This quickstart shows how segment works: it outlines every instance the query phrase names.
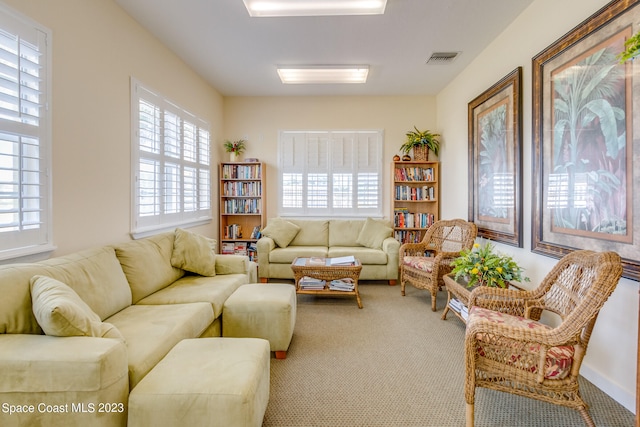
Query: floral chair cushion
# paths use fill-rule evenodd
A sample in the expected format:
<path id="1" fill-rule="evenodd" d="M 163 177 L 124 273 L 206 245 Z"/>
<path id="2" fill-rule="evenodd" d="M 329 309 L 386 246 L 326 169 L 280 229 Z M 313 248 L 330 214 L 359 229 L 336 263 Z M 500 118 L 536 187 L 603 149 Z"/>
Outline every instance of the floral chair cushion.
<path id="1" fill-rule="evenodd" d="M 433 270 L 433 258 L 426 257 L 422 256 L 405 256 L 403 259 L 403 264 L 410 267 L 425 271 L 431 273 Z"/>
<path id="2" fill-rule="evenodd" d="M 532 342 L 525 342 L 503 338 L 498 338 L 496 334 L 480 333 L 475 336 L 479 344 L 478 351 L 481 356 L 496 360 L 504 361 L 508 364 L 537 374 L 537 364 L 539 356 L 540 344 Z M 511 327 L 534 329 L 542 328 L 550 330 L 550 327 L 533 320 L 494 311 L 475 306 L 471 308 L 468 320 L 468 326 L 481 319 Z M 550 348 L 546 356 L 544 370 L 544 379 L 565 379 L 570 372 L 573 360 L 574 352 L 574 346 L 560 346 Z M 504 348 L 510 348 L 511 355 L 504 356 Z"/>

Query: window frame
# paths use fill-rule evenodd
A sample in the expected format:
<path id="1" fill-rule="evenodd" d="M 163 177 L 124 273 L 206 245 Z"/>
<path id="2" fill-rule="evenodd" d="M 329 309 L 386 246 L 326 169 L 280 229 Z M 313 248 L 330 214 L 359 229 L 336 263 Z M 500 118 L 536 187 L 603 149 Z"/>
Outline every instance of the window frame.
<path id="1" fill-rule="evenodd" d="M 131 234 L 134 239 L 141 238 L 180 227 L 190 227 L 207 224 L 213 220 L 211 131 L 209 123 L 186 110 L 132 77 L 131 82 L 131 142 L 132 157 L 131 171 L 132 195 Z M 144 151 L 140 132 L 141 126 L 140 109 L 142 99 L 153 109 L 156 130 L 152 133 L 154 146 Z M 140 182 L 152 172 L 141 170 L 141 161 L 146 161 L 152 168 L 155 177 L 149 180 L 153 185 L 152 208 L 154 213 L 146 215 L 142 214 L 141 191 Z M 171 168 L 178 173 L 171 175 L 172 181 L 167 180 L 167 168 Z M 187 209 L 186 205 L 195 205 L 195 209 Z M 188 123 L 189 133 L 185 132 Z M 187 177 L 187 171 L 193 172 Z M 205 139 L 206 147 L 202 147 Z"/>
<path id="2" fill-rule="evenodd" d="M 10 185 L 18 186 L 18 207 L 6 210 L 7 214 L 13 210 L 18 213 L 17 230 L 0 231 L 0 263 L 36 260 L 46 258 L 55 248 L 53 237 L 52 192 L 52 109 L 51 105 L 52 87 L 52 31 L 30 18 L 0 3 L 0 26 L 4 32 L 24 40 L 34 47 L 41 60 L 36 64 L 42 70 L 38 75 L 39 85 L 37 89 L 30 88 L 26 92 L 37 91 L 40 97 L 36 105 L 38 109 L 38 124 L 30 127 L 25 120 L 0 119 L 0 132 L 6 135 L 6 143 L 13 137 L 18 148 L 18 170 L 14 169 L 16 164 L 4 169 L 5 172 L 13 170 L 19 174 L 17 180 L 5 181 L 8 196 L 5 200 L 10 200 L 12 190 L 7 190 Z M 33 187 L 33 183 L 29 183 L 25 174 L 35 175 L 39 176 L 36 181 L 37 191 L 27 195 L 27 187 Z M 31 102 L 22 90 L 26 85 L 21 78 L 18 84 L 20 90 L 16 96 L 23 102 Z M 37 226 L 25 219 L 28 214 L 37 211 Z M 24 154 L 27 144 L 31 147 L 32 154 Z M 16 151 L 6 151 L 5 156 L 16 156 Z M 39 199 L 36 203 L 28 206 L 28 200 Z M 38 142 L 34 144 L 26 143 L 27 138 Z M 21 108 L 20 116 L 29 113 Z"/>
<path id="3" fill-rule="evenodd" d="M 362 129 L 358 130 L 280 130 L 278 140 L 278 217 L 311 217 L 320 218 L 335 217 L 350 218 L 383 217 L 383 192 L 384 178 L 382 157 L 384 144 L 384 134 L 382 130 Z M 362 182 L 370 184 L 371 179 L 359 180 L 360 176 L 375 174 L 377 178 L 364 200 L 360 198 L 358 188 Z M 362 207 L 358 205 L 371 201 L 371 194 L 376 204 L 372 207 Z M 348 189 L 346 192 L 338 186 L 340 180 L 334 180 L 333 177 L 342 179 Z M 295 205 L 285 205 L 292 199 Z M 351 197 L 344 196 L 351 193 Z M 344 207 L 338 206 L 341 202 Z"/>

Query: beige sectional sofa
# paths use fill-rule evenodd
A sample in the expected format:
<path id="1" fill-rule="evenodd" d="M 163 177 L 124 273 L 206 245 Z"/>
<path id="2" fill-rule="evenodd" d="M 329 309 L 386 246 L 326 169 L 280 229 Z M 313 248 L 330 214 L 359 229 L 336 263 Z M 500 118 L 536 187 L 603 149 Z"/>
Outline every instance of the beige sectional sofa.
<path id="1" fill-rule="evenodd" d="M 293 273 L 290 267 L 293 260 L 297 257 L 338 257 L 352 255 L 359 259 L 363 266 L 360 277 L 363 280 L 388 280 L 390 284 L 395 284 L 398 276 L 398 258 L 400 243 L 392 237 L 391 222 L 369 218 L 361 220 L 333 219 L 320 219 L 316 220 L 272 218 L 262 232 L 262 237 L 257 241 L 258 264 L 258 275 L 263 283 L 273 278 L 293 279 Z"/>
<path id="2" fill-rule="evenodd" d="M 231 255 L 216 256 L 210 248 L 190 247 L 189 232 L 177 231 L 119 245 L 91 249 L 41 262 L 0 266 L 0 426 L 46 425 L 51 426 L 123 426 L 127 424 L 127 405 L 129 393 L 179 341 L 190 338 L 221 336 L 221 310 L 227 298 L 242 285 L 248 283 L 250 264 L 247 257 Z M 192 272 L 204 269 L 207 276 Z M 198 250 L 205 252 L 199 259 Z"/>

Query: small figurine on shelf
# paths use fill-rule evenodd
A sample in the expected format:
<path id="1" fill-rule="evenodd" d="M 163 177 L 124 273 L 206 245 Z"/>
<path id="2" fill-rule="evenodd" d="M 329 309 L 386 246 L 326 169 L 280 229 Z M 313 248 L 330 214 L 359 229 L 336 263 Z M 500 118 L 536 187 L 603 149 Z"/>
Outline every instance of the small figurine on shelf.
<path id="1" fill-rule="evenodd" d="M 246 148 L 246 140 L 242 139 L 235 141 L 225 140 L 224 145 L 226 152 L 230 153 L 230 161 L 235 162 L 239 160 L 239 156 Z"/>
<path id="2" fill-rule="evenodd" d="M 411 161 L 411 157 L 408 155 L 406 154 L 402 156 L 402 161 Z"/>
<path id="3" fill-rule="evenodd" d="M 393 161 L 396 162 L 397 162 L 401 160 L 400 156 L 396 154 L 395 156 L 394 154 Z"/>

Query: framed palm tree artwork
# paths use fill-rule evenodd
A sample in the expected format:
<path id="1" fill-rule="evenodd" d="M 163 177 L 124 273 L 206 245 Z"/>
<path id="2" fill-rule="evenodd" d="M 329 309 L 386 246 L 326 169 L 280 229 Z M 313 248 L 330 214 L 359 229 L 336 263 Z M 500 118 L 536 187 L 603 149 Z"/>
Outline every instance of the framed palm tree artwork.
<path id="1" fill-rule="evenodd" d="M 478 235 L 489 239 L 522 248 L 521 169 L 522 160 L 521 145 L 522 141 L 521 122 L 522 97 L 521 92 L 522 68 L 518 67 L 473 100 L 468 104 L 469 176 L 469 220 L 478 226 Z"/>
<path id="2" fill-rule="evenodd" d="M 611 250 L 619 253 L 623 259 L 624 277 L 640 280 L 640 220 L 640 168 L 632 162 L 640 156 L 640 61 L 621 62 L 620 55 L 625 49 L 625 41 L 640 30 L 640 0 L 617 0 L 611 2 L 532 59 L 533 107 L 532 115 L 533 145 L 532 162 L 533 184 L 532 252 L 559 258 L 576 249 Z"/>

